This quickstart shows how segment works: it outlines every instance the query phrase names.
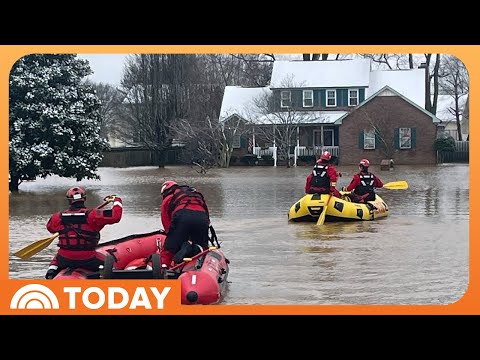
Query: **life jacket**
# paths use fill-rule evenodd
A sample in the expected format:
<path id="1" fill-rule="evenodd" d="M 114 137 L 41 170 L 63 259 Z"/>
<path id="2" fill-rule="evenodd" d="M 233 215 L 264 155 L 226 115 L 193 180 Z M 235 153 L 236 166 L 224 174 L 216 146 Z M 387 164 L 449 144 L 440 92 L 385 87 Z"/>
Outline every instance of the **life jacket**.
<path id="1" fill-rule="evenodd" d="M 181 209 L 186 209 L 190 208 L 190 205 L 200 205 L 208 215 L 208 209 L 203 195 L 194 188 L 187 185 L 178 185 L 173 190 L 173 195 L 168 208 L 168 213 L 172 216 L 177 211 Z"/>
<path id="2" fill-rule="evenodd" d="M 313 177 L 311 181 L 311 187 L 315 187 L 315 188 L 319 187 L 324 188 L 330 188 L 330 179 L 327 173 L 327 171 L 329 167 L 327 164 L 317 164 L 313 167 L 312 174 L 313 172 Z"/>
<path id="3" fill-rule="evenodd" d="M 374 175 L 370 173 L 361 173 L 359 174 L 360 182 L 355 189 L 355 193 L 358 195 L 363 195 L 368 193 L 373 194 L 375 194 L 374 189 Z"/>
<path id="4" fill-rule="evenodd" d="M 61 214 L 61 224 L 63 225 L 63 229 L 59 230 L 59 239 L 58 246 L 63 249 L 76 250 L 94 250 L 96 247 L 100 239 L 100 233 L 97 231 L 93 231 L 87 221 L 88 214 L 90 210 L 84 209 L 77 210 L 68 210 L 62 213 Z"/>

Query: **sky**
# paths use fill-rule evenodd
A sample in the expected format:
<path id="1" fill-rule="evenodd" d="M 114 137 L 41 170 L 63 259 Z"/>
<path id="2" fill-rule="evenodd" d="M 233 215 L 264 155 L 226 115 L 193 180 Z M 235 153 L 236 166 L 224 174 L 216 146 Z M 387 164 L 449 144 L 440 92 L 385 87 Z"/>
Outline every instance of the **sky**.
<path id="1" fill-rule="evenodd" d="M 124 62 L 128 54 L 78 54 L 78 58 L 89 60 L 90 66 L 94 73 L 87 78 L 90 80 L 97 83 L 100 82 L 110 84 L 114 86 L 119 86 L 121 80 Z"/>
<path id="2" fill-rule="evenodd" d="M 100 82 L 110 84 L 114 86 L 119 86 L 121 80 L 125 58 L 130 54 L 77 54 L 78 58 L 89 60 L 90 66 L 94 73 L 88 77 L 88 80 L 98 83 Z M 300 59 L 300 55 L 296 55 L 296 58 Z"/>

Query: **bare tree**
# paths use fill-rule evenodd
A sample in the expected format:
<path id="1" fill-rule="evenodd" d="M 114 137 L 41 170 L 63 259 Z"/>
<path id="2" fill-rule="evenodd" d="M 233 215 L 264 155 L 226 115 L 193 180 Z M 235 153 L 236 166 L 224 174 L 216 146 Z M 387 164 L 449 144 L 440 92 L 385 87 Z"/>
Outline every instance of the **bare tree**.
<path id="1" fill-rule="evenodd" d="M 279 98 L 273 94 L 265 93 L 252 100 L 253 106 L 249 116 L 256 123 L 255 132 L 266 142 L 272 144 L 277 147 L 279 156 L 285 159 L 287 167 L 291 167 L 290 148 L 296 145 L 297 130 L 300 125 L 318 119 L 314 112 L 308 111 L 297 110 L 300 104 L 296 104 L 294 101 L 286 108 L 280 108 Z M 301 87 L 301 84 L 295 84 L 293 76 L 290 76 L 281 81 L 280 88 L 290 89 Z"/>
<path id="2" fill-rule="evenodd" d="M 387 159 L 393 159 L 395 152 L 395 135 L 393 130 L 392 132 L 391 119 L 394 115 L 391 108 L 383 105 L 379 105 L 378 109 L 373 115 L 363 107 L 357 109 L 358 113 L 363 119 L 367 121 L 371 128 L 364 130 L 370 135 L 370 139 L 375 142 L 375 148 L 378 148 Z"/>
<path id="3" fill-rule="evenodd" d="M 95 90 L 98 98 L 100 100 L 101 104 L 99 111 L 101 120 L 100 129 L 100 135 L 105 138 L 108 139 L 116 137 L 116 128 L 120 125 L 118 118 L 122 111 L 122 107 L 123 95 L 112 85 L 99 82 L 101 83 L 91 83 Z"/>
<path id="4" fill-rule="evenodd" d="M 432 54 L 425 54 L 425 81 L 426 85 L 425 90 L 425 109 L 434 115 L 436 115 L 439 90 L 439 73 L 441 57 L 440 54 L 436 54 L 435 61 L 433 68 L 433 71 L 430 71 L 431 63 L 431 58 Z M 433 85 L 431 84 L 433 80 Z M 433 90 L 433 95 L 431 94 Z"/>
<path id="5" fill-rule="evenodd" d="M 125 108 L 124 126 L 118 133 L 126 144 L 142 145 L 156 152 L 158 166 L 163 167 L 165 163 L 166 151 L 172 143 L 172 136 L 170 132 L 170 124 L 177 118 L 182 118 L 187 110 L 189 93 L 186 86 L 195 70 L 195 55 L 161 54 L 139 54 L 128 57 L 120 89 L 125 98 L 124 102 Z"/>
<path id="6" fill-rule="evenodd" d="M 465 103 L 469 93 L 469 79 L 467 70 L 464 64 L 456 57 L 449 55 L 445 55 L 443 59 L 442 66 L 441 82 L 440 86 L 443 92 L 453 98 L 454 105 L 448 108 L 449 113 L 455 117 L 457 128 L 458 140 L 462 141 L 461 121 L 464 110 Z"/>

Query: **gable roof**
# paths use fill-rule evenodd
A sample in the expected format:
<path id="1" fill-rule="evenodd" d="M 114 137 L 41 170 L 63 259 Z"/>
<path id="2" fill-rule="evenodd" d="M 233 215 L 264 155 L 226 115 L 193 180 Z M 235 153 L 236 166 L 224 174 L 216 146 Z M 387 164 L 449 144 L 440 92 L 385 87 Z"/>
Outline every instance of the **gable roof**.
<path id="1" fill-rule="evenodd" d="M 367 98 L 352 111 L 353 112 L 366 104 L 374 98 L 382 94 L 382 93 L 386 93 L 390 92 L 397 96 L 401 97 L 404 100 L 421 111 L 427 115 L 432 118 L 433 123 L 440 123 L 441 120 L 417 104 L 389 86 L 386 85 L 374 94 Z M 351 113 L 347 113 L 336 121 L 335 124 L 338 125 L 342 124 L 343 119 Z"/>
<path id="2" fill-rule="evenodd" d="M 274 61 L 273 66 L 270 87 L 271 89 L 288 87 L 286 85 L 297 88 L 334 87 L 369 87 L 370 59 L 352 59 L 354 60 L 298 61 Z"/>
<path id="3" fill-rule="evenodd" d="M 419 106 L 423 108 L 425 107 L 425 69 L 408 69 L 406 70 L 386 70 L 370 71 L 370 81 L 369 86 L 365 91 L 365 97 L 367 98 L 376 93 L 387 85 L 415 103 Z"/>
<path id="4" fill-rule="evenodd" d="M 253 108 L 253 100 L 260 97 L 271 93 L 270 89 L 267 87 L 248 88 L 239 86 L 226 86 L 224 92 L 219 119 L 221 121 L 225 120 L 233 115 L 238 115 L 247 120 Z"/>

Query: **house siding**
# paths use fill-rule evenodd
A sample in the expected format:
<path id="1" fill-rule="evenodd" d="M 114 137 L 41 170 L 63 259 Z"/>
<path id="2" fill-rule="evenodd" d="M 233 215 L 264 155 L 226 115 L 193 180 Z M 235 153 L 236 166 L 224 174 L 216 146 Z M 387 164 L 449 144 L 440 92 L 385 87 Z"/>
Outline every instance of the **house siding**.
<path id="1" fill-rule="evenodd" d="M 326 107 L 326 89 L 321 89 L 303 88 L 301 89 L 290 89 L 292 105 L 293 109 L 310 111 L 319 110 L 350 110 L 354 107 L 348 105 L 348 89 L 359 89 L 359 104 L 365 100 L 365 88 L 340 88 L 336 89 L 337 107 Z M 279 89 L 275 89 L 273 92 L 274 105 L 273 103 L 273 111 L 280 111 L 285 109 L 280 107 L 281 100 L 280 92 L 285 90 Z M 313 90 L 313 107 L 303 107 L 303 90 Z"/>
<path id="2" fill-rule="evenodd" d="M 365 128 L 372 128 L 365 114 L 372 119 L 382 119 L 391 124 L 389 136 L 394 140 L 394 134 L 400 128 L 415 128 L 412 132 L 412 149 L 399 150 L 395 145 L 393 159 L 397 165 L 404 164 L 408 165 L 417 164 L 436 164 L 436 158 L 433 143 L 436 137 L 436 126 L 433 122 L 432 118 L 400 97 L 396 96 L 377 96 L 366 104 L 349 114 L 342 120 L 342 124 L 339 128 L 340 154 L 340 164 L 357 164 L 361 158 L 367 158 L 373 165 L 380 165 L 380 161 L 388 157 L 380 150 L 377 141 L 375 150 L 365 150 L 360 148 L 359 132 Z"/>

